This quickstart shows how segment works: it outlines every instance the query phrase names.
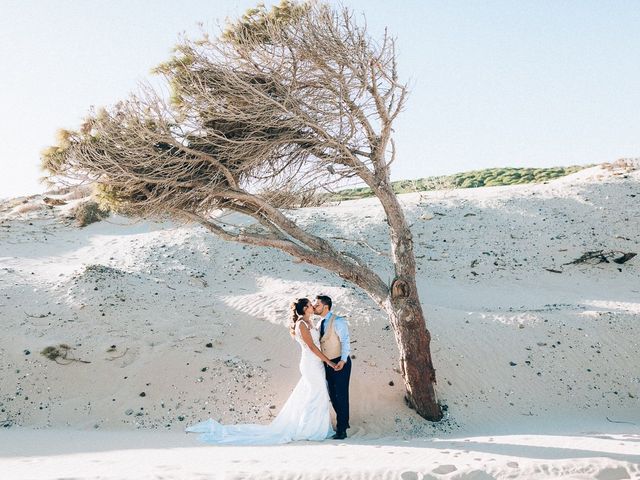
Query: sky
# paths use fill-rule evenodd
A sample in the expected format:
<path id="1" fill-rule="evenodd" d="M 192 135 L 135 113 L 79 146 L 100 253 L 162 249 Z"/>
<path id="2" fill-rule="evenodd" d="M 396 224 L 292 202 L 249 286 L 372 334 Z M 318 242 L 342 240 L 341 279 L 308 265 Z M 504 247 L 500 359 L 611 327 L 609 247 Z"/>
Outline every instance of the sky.
<path id="1" fill-rule="evenodd" d="M 365 16 L 370 34 L 378 39 L 386 28 L 397 37 L 400 78 L 409 84 L 411 93 L 406 108 L 394 125 L 398 156 L 392 167 L 392 179 L 408 179 L 490 167 L 540 167 L 607 162 L 640 155 L 640 1 L 606 0 L 457 0 L 344 0 L 342 4 Z M 55 132 L 60 128 L 76 129 L 91 106 L 109 106 L 136 89 L 139 82 L 151 79 L 150 69 L 168 58 L 181 32 L 196 36 L 201 21 L 212 32 L 227 18 L 234 19 L 259 2 L 250 0 L 0 0 L 0 198 L 43 192 L 39 155 L 42 149 L 55 143 Z"/>

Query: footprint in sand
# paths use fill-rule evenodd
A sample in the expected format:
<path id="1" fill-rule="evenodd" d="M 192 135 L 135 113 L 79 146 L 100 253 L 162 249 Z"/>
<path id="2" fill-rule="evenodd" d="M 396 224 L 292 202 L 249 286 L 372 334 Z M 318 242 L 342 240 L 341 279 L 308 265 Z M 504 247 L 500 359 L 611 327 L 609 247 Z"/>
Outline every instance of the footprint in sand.
<path id="1" fill-rule="evenodd" d="M 496 478 L 489 474 L 481 470 L 472 470 L 472 471 L 459 475 L 454 478 L 457 480 L 496 480 Z"/>
<path id="2" fill-rule="evenodd" d="M 124 368 L 134 363 L 138 359 L 140 352 L 140 346 L 136 345 L 134 346 L 126 347 L 122 347 L 118 350 L 109 353 L 108 355 L 113 355 L 110 357 L 106 357 L 107 360 L 111 361 L 115 364 L 120 368 Z"/>
<path id="3" fill-rule="evenodd" d="M 413 471 L 406 471 L 401 474 L 400 478 L 403 480 L 418 480 L 419 478 L 418 473 Z"/>
<path id="4" fill-rule="evenodd" d="M 596 474 L 594 478 L 598 480 L 618 480 L 629 479 L 631 478 L 628 471 L 623 467 L 611 467 L 609 468 L 605 468 L 600 471 Z"/>
<path id="5" fill-rule="evenodd" d="M 458 468 L 453 465 L 449 464 L 445 464 L 438 467 L 432 470 L 432 473 L 445 475 L 453 472 L 457 470 L 457 469 Z"/>
<path id="6" fill-rule="evenodd" d="M 507 464 L 506 465 L 511 468 L 518 468 L 519 466 L 520 465 L 516 462 L 507 462 Z"/>

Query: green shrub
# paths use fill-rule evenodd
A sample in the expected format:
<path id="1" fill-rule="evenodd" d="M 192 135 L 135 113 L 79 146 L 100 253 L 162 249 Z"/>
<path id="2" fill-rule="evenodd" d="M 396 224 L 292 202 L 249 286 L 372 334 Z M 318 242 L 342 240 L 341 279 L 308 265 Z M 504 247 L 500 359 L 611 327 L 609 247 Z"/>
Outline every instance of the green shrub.
<path id="1" fill-rule="evenodd" d="M 414 180 L 402 180 L 391 183 L 396 193 L 401 193 L 449 189 L 454 188 L 474 188 L 486 186 L 495 186 L 534 183 L 539 183 L 577 172 L 592 165 L 584 166 L 557 167 L 547 168 L 492 168 L 458 173 L 448 176 L 430 177 Z M 364 187 L 344 190 L 328 197 L 329 202 L 362 198 L 373 196 L 369 188 Z"/>

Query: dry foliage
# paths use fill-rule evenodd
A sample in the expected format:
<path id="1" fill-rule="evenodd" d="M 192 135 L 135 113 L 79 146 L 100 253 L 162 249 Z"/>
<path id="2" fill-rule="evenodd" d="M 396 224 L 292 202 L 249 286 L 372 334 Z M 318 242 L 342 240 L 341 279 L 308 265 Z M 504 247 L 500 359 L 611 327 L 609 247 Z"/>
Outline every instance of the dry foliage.
<path id="1" fill-rule="evenodd" d="M 625 252 L 613 250 L 612 251 L 599 250 L 595 251 L 590 251 L 585 253 L 578 258 L 564 265 L 579 264 L 591 264 L 610 263 L 610 261 L 619 264 L 623 264 L 635 257 L 637 254 L 633 252 Z"/>
<path id="2" fill-rule="evenodd" d="M 638 170 L 640 167 L 640 158 L 622 158 L 612 162 L 603 164 L 601 167 L 609 171 L 621 171 L 625 173 L 629 173 Z"/>
<path id="3" fill-rule="evenodd" d="M 42 204 L 36 203 L 25 203 L 16 207 L 12 210 L 12 213 L 19 214 L 25 214 L 37 211 L 39 211 L 43 208 Z"/>
<path id="4" fill-rule="evenodd" d="M 336 11 L 325 3 L 295 4 L 285 1 L 278 10 L 255 9 L 215 39 L 205 34 L 200 40 L 183 39 L 176 48 L 174 58 L 155 69 L 167 82 L 172 94 L 169 101 L 149 87 L 110 108 L 92 111 L 78 131 L 60 130 L 58 144 L 43 152 L 43 165 L 51 175 L 48 180 L 96 182 L 99 201 L 129 214 L 195 220 L 228 239 L 281 248 L 308 262 L 311 252 L 321 250 L 343 263 L 329 262 L 341 271 L 360 267 L 353 259 L 338 255 L 328 243 L 297 228 L 278 208 L 317 204 L 322 200 L 316 193 L 330 191 L 354 178 L 365 182 L 376 194 L 384 190 L 385 202 L 394 195 L 389 186 L 389 166 L 395 157 L 391 125 L 404 106 L 407 93 L 406 86 L 398 82 L 394 39 L 385 34 L 379 43 L 372 40 L 347 9 Z M 218 209 L 228 209 L 252 216 L 269 234 L 254 237 L 210 214 Z M 377 278 L 378 301 L 389 291 Z"/>
<path id="5" fill-rule="evenodd" d="M 78 186 L 72 188 L 63 196 L 64 200 L 70 201 L 85 198 L 92 196 L 93 192 L 93 187 L 88 185 Z"/>
<path id="6" fill-rule="evenodd" d="M 72 357 L 69 354 L 72 349 L 73 348 L 66 344 L 60 344 L 57 346 L 49 346 L 44 348 L 40 353 L 45 357 L 59 364 L 63 365 L 67 365 L 74 362 L 85 363 L 91 363 L 91 362 L 84 360 Z"/>
<path id="7" fill-rule="evenodd" d="M 71 212 L 71 216 L 79 227 L 83 227 L 102 220 L 108 217 L 110 213 L 108 209 L 101 207 L 96 201 L 86 201 L 75 206 Z"/>
<path id="8" fill-rule="evenodd" d="M 430 356 L 429 341 L 415 283 L 416 266 L 410 229 L 391 185 L 389 168 L 395 157 L 391 126 L 405 104 L 408 88 L 398 80 L 394 39 L 385 33 L 379 41 L 373 40 L 348 9 L 335 10 L 327 3 L 294 3 L 286 0 L 270 11 L 260 6 L 217 36 L 181 40 L 172 59 L 155 70 L 165 78 L 171 95 L 164 95 L 147 86 L 109 109 L 93 110 L 78 131 L 61 131 L 57 145 L 43 152 L 43 165 L 53 181 L 96 182 L 100 202 L 129 214 L 172 218 L 198 222 L 225 240 L 280 249 L 298 260 L 324 268 L 363 288 L 389 315 L 400 351 L 400 364 L 407 388 L 408 402 L 424 417 L 437 420 L 443 417 L 433 390 L 435 375 Z M 354 253 L 341 251 L 327 240 L 301 228 L 281 209 L 313 204 L 321 194 L 350 183 L 364 183 L 378 197 L 384 209 L 390 232 L 390 258 L 396 271 L 393 283 L 404 287 L 393 290 Z M 228 210 L 250 216 L 256 221 L 250 228 L 228 223 L 218 212 Z"/>

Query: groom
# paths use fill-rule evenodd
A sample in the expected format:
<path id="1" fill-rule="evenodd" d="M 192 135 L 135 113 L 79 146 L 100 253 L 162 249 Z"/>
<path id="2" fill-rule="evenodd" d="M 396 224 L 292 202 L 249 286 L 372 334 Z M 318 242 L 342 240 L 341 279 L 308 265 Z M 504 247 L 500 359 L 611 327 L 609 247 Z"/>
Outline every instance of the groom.
<path id="1" fill-rule="evenodd" d="M 346 320 L 330 311 L 332 306 L 332 301 L 330 297 L 322 295 L 318 295 L 313 305 L 315 314 L 322 317 L 320 324 L 320 342 L 322 352 L 336 365 L 335 369 L 325 365 L 325 369 L 330 399 L 336 414 L 337 423 L 336 428 L 336 434 L 331 438 L 341 440 L 347 438 L 346 429 L 350 428 L 349 421 L 349 385 L 351 369 L 350 348 L 350 341 L 348 328 Z"/>

